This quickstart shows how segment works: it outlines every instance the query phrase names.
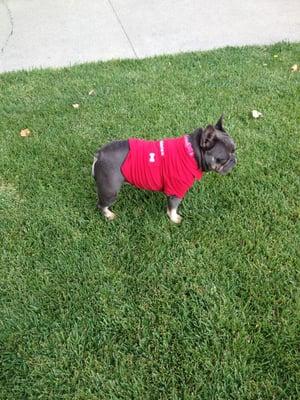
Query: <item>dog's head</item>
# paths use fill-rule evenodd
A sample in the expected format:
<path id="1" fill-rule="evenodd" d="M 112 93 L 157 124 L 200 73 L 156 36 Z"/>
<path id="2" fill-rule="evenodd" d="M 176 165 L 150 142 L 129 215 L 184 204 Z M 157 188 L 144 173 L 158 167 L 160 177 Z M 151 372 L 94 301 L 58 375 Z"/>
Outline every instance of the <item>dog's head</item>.
<path id="1" fill-rule="evenodd" d="M 207 171 L 214 171 L 223 175 L 224 175 L 230 172 L 236 164 L 237 161 L 235 151 L 236 153 L 236 147 L 234 142 L 227 132 L 223 129 L 223 114 L 215 125 L 209 125 L 203 130 L 200 136 L 200 147 L 203 167 Z"/>

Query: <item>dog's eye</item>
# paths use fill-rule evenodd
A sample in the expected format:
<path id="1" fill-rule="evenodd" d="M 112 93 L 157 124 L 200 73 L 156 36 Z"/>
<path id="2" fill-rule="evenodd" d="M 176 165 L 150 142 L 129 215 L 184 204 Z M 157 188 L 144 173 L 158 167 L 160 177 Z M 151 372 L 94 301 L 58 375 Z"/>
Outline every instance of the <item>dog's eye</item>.
<path id="1" fill-rule="evenodd" d="M 225 159 L 220 158 L 216 158 L 216 162 L 219 164 L 225 164 L 227 160 Z"/>

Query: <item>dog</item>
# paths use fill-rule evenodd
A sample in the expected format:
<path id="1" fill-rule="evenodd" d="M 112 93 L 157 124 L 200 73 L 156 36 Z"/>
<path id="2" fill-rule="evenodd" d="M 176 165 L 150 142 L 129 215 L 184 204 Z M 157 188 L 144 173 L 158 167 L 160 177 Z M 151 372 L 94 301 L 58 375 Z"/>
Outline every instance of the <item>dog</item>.
<path id="1" fill-rule="evenodd" d="M 113 220 L 116 216 L 109 208 L 115 201 L 123 183 L 128 183 L 138 188 L 155 191 L 161 191 L 167 195 L 167 214 L 172 222 L 179 224 L 183 218 L 176 211 L 186 193 L 196 180 L 200 180 L 204 173 L 211 171 L 224 175 L 228 174 L 237 163 L 235 143 L 223 127 L 223 114 L 215 125 L 208 125 L 204 128 L 197 128 L 193 133 L 184 135 L 178 138 L 170 138 L 154 141 L 149 141 L 141 139 L 130 139 L 108 143 L 97 151 L 92 167 L 92 175 L 96 182 L 98 197 L 97 207 L 108 220 Z"/>

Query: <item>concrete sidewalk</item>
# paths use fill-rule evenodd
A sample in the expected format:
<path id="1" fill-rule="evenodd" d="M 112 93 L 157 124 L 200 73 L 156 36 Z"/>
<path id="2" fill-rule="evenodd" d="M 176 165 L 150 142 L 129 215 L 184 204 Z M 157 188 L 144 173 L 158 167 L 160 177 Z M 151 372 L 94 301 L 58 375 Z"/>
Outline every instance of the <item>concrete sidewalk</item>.
<path id="1" fill-rule="evenodd" d="M 106 60 L 114 58 L 140 58 L 160 54 L 209 49 L 228 45 L 267 44 L 283 40 L 300 41 L 300 0 L 210 0 L 64 0 L 0 0 L 0 72 L 37 67 L 58 67 L 89 61 Z"/>

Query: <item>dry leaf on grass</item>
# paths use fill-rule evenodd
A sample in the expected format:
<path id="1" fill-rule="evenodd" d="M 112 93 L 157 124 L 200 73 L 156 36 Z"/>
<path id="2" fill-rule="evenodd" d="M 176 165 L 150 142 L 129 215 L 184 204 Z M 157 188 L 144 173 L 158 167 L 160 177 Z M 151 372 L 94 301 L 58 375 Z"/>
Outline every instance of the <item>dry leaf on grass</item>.
<path id="1" fill-rule="evenodd" d="M 291 71 L 294 72 L 296 72 L 300 70 L 300 66 L 296 64 L 295 64 L 291 67 Z"/>
<path id="2" fill-rule="evenodd" d="M 94 96 L 96 93 L 94 89 L 90 90 L 92 91 L 89 91 L 88 95 L 90 96 Z"/>
<path id="3" fill-rule="evenodd" d="M 256 110 L 252 110 L 252 117 L 256 119 L 262 116 L 262 113 Z"/>
<path id="4" fill-rule="evenodd" d="M 27 128 L 26 129 L 22 129 L 19 134 L 20 134 L 21 137 L 27 137 L 31 135 L 31 131 Z"/>
<path id="5" fill-rule="evenodd" d="M 81 106 L 77 103 L 73 104 L 72 103 L 72 107 L 75 109 L 77 109 Z"/>

